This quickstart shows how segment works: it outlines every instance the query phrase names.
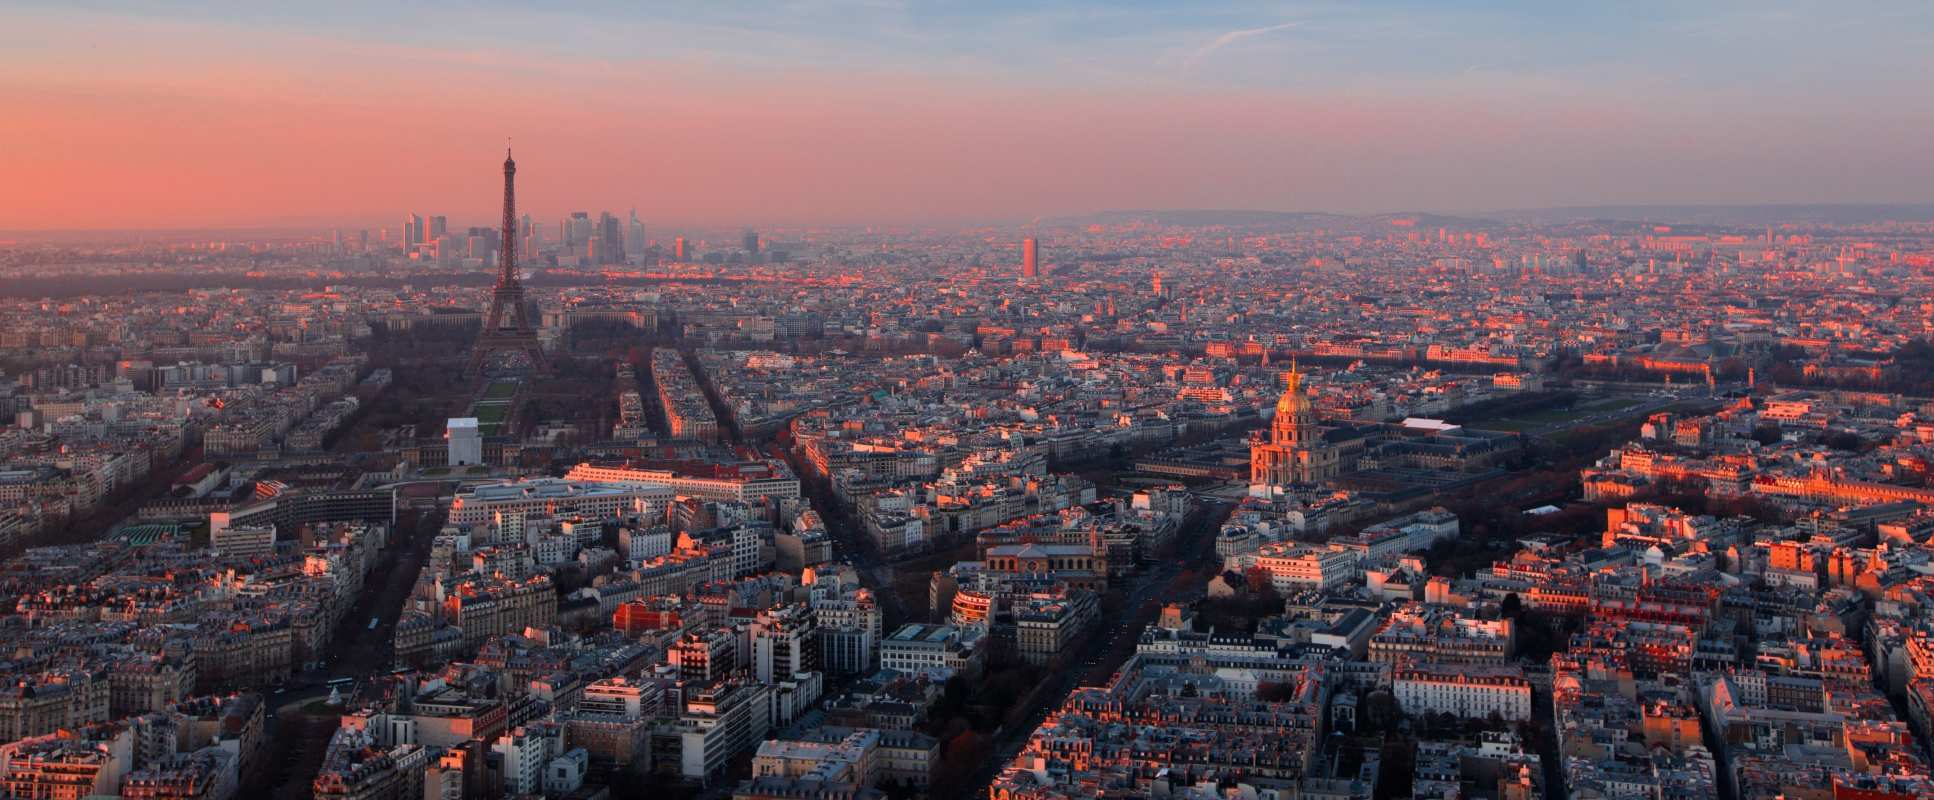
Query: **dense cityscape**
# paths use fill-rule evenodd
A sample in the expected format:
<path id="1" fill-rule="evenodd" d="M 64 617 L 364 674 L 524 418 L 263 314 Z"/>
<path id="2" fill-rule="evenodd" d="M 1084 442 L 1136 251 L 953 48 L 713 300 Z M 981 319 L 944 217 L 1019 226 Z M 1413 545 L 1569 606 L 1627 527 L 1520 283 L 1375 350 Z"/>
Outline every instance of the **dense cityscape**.
<path id="1" fill-rule="evenodd" d="M 8 690 L 0 699 L 0 786 L 10 797 L 911 797 L 1919 797 L 1934 791 L 1925 753 L 1934 699 L 1934 378 L 1934 223 L 1536 222 L 1414 215 L 1124 214 L 1002 230 L 664 232 L 603 212 L 545 224 L 515 210 L 515 163 L 505 158 L 504 227 L 453 234 L 441 217 L 408 214 L 398 233 L 12 246 L 6 260 L 21 282 L 79 274 L 148 284 L 125 292 L 10 293 L 4 308 L 3 534 Z"/>
<path id="2" fill-rule="evenodd" d="M 448 4 L 22 3 L 0 7 L 0 236 L 0 800 L 1934 800 L 1934 221 L 1928 9 L 1911 5 L 1699 4 L 889 2 Z"/>

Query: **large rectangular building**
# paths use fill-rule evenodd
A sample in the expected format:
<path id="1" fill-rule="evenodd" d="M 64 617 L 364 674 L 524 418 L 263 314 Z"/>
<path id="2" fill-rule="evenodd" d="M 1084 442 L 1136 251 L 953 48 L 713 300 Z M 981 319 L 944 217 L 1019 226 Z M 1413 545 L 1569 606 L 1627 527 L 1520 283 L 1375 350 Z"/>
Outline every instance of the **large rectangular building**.
<path id="1" fill-rule="evenodd" d="M 211 547 L 223 557 L 248 558 L 273 554 L 276 538 L 276 529 L 273 525 L 230 526 L 218 531 L 211 532 Z"/>
<path id="2" fill-rule="evenodd" d="M 695 461 L 639 461 L 601 464 L 588 462 L 577 465 L 565 477 L 570 480 L 616 483 L 635 483 L 668 486 L 678 494 L 708 500 L 737 502 L 755 506 L 762 505 L 769 499 L 789 500 L 800 498 L 800 482 L 783 462 L 764 460 L 724 464 L 717 464 Z"/>
<path id="3" fill-rule="evenodd" d="M 947 625 L 907 623 L 880 642 L 880 664 L 882 668 L 913 674 L 922 673 L 950 676 L 959 673 L 977 673 L 983 659 L 978 636 L 973 635 L 973 629 L 962 629 Z"/>
<path id="4" fill-rule="evenodd" d="M 615 520 L 630 514 L 661 515 L 677 494 L 672 488 L 658 485 L 607 483 L 564 479 L 542 478 L 477 486 L 459 492 L 452 502 L 449 519 L 457 525 L 481 525 L 490 523 L 501 513 L 558 518 L 581 517 L 590 520 Z"/>
<path id="5" fill-rule="evenodd" d="M 483 440 L 478 418 L 474 417 L 449 418 L 446 429 L 447 451 L 447 466 L 475 466 L 483 464 Z"/>
<path id="6" fill-rule="evenodd" d="M 1309 545 L 1291 542 L 1262 546 L 1256 558 L 1256 565 L 1269 574 L 1274 589 L 1285 595 L 1302 590 L 1331 590 L 1356 577 L 1357 554 L 1340 546 Z"/>
<path id="7" fill-rule="evenodd" d="M 1513 666 L 1476 667 L 1468 664 L 1452 665 L 1414 664 L 1394 670 L 1393 691 L 1400 706 L 1405 713 L 1413 715 L 1430 712 L 1443 712 L 1469 719 L 1483 719 L 1494 713 L 1508 721 L 1525 721 L 1531 717 L 1531 685 L 1521 668 Z"/>

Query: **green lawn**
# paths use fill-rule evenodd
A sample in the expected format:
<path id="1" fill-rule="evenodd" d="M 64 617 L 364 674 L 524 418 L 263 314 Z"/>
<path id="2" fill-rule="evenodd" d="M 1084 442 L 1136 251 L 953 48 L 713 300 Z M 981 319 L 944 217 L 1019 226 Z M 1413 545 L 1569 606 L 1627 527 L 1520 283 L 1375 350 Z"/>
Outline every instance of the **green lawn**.
<path id="1" fill-rule="evenodd" d="M 487 436 L 498 435 L 507 420 L 511 405 L 506 402 L 488 402 L 480 403 L 474 407 L 472 413 L 478 421 L 480 435 Z"/>
<path id="2" fill-rule="evenodd" d="M 484 391 L 482 398 L 484 401 L 499 400 L 509 400 L 515 395 L 519 387 L 519 383 L 512 381 L 496 381 L 488 385 Z"/>

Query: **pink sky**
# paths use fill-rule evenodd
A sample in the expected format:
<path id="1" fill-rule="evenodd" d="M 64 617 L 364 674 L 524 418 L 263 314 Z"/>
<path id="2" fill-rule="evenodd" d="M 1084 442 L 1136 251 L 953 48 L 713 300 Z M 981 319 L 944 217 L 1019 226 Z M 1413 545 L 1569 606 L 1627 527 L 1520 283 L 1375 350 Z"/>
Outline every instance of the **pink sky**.
<path id="1" fill-rule="evenodd" d="M 81 27 L 96 41 L 83 58 L 26 52 L 0 57 L 0 104 L 11 111 L 0 129 L 0 229 L 187 227 L 289 224 L 394 225 L 407 211 L 448 214 L 453 225 L 492 223 L 504 137 L 514 137 L 520 166 L 520 206 L 548 221 L 574 210 L 632 209 L 650 222 L 748 224 L 891 222 L 964 218 L 1014 219 L 1116 208 L 1260 208 L 1327 211 L 1450 210 L 1625 202 L 1828 202 L 1925 200 L 1931 170 L 1913 134 L 1919 113 L 1817 102 L 1799 109 L 1753 92 L 1689 95 L 1666 83 L 1576 94 L 1564 81 L 1483 73 L 1337 87 L 1200 86 L 1177 81 L 1023 81 L 869 70 L 825 71 L 706 63 L 701 59 L 589 59 L 512 57 L 497 49 L 463 50 L 361 43 L 279 32 L 237 42 L 199 28 L 122 30 L 98 20 Z"/>

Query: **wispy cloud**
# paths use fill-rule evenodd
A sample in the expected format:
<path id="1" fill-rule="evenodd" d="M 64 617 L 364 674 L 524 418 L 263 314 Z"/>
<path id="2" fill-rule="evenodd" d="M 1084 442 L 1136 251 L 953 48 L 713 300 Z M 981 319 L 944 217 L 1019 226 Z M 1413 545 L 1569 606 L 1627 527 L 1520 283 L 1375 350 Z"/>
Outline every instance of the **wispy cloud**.
<path id="1" fill-rule="evenodd" d="M 1270 26 L 1228 31 L 1192 53 L 1184 61 L 1182 69 L 1186 72 L 1193 69 L 1199 62 L 1224 47 L 1239 41 L 1297 27 L 1299 23 L 1290 22 Z"/>

